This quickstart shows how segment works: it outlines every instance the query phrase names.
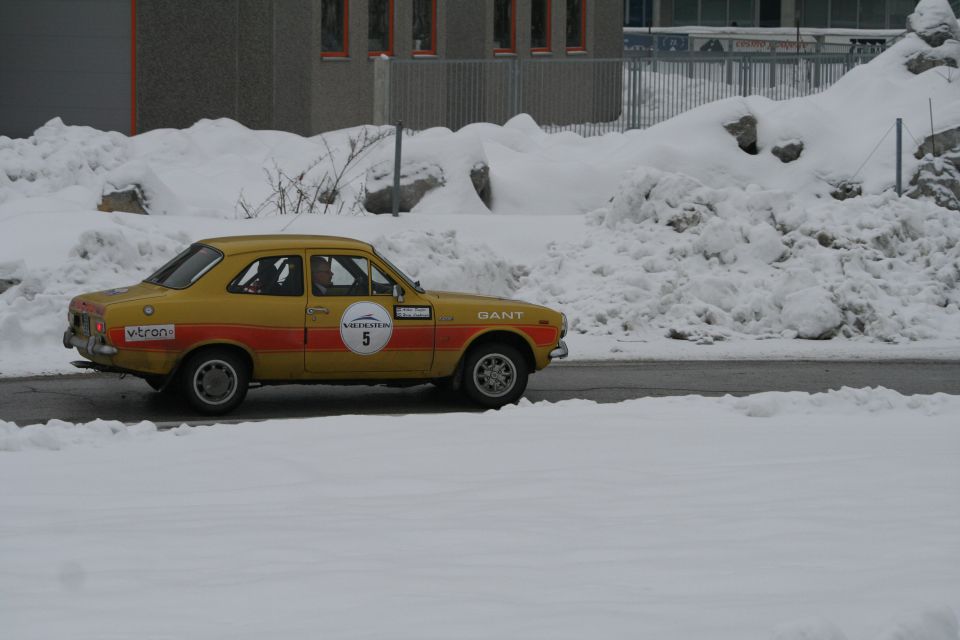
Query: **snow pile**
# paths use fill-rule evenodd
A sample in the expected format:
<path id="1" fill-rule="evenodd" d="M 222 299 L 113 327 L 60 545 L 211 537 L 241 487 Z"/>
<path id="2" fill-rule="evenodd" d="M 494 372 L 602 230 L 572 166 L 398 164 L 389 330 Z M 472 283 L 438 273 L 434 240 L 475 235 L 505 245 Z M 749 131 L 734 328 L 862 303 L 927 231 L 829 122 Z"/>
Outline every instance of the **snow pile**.
<path id="1" fill-rule="evenodd" d="M 889 624 L 882 632 L 873 636 L 870 640 L 955 640 L 959 638 L 957 617 L 951 609 L 944 607 L 940 607 L 906 616 L 903 620 Z M 805 620 L 779 626 L 772 635 L 772 640 L 849 640 L 847 636 L 832 622 L 825 620 Z"/>
<path id="2" fill-rule="evenodd" d="M 0 358 L 0 368 L 4 369 L 16 362 L 37 358 L 40 363 L 55 345 L 56 339 L 66 328 L 65 314 L 70 299 L 81 291 L 102 290 L 130 284 L 142 280 L 188 245 L 191 239 L 185 231 L 161 233 L 145 220 L 115 216 L 108 219 L 105 215 L 103 220 L 81 232 L 75 241 L 53 265 L 28 267 L 23 259 L 0 266 L 0 279 L 7 271 L 21 281 L 0 295 L 0 343 L 5 357 Z M 69 353 L 61 347 L 60 360 L 68 360 Z M 77 214 L 78 223 L 84 214 Z"/>
<path id="3" fill-rule="evenodd" d="M 892 624 L 879 635 L 877 640 L 955 640 L 960 637 L 960 625 L 953 610 L 946 607 L 939 607 L 907 618 L 902 621 Z"/>
<path id="4" fill-rule="evenodd" d="M 376 238 L 372 241 L 379 252 L 401 263 L 406 274 L 415 280 L 422 280 L 433 290 L 472 292 L 505 297 L 513 297 L 518 289 L 520 278 L 526 274 L 525 268 L 506 261 L 488 246 L 484 244 L 461 240 L 457 230 L 439 232 L 405 231 Z"/>
<path id="5" fill-rule="evenodd" d="M 108 441 L 147 437 L 158 432 L 155 425 L 146 421 L 136 425 L 129 426 L 117 421 L 98 420 L 84 424 L 73 424 L 58 420 L 52 420 L 44 425 L 33 425 L 21 428 L 14 424 L 0 420 L 0 452 L 10 452 L 28 450 L 41 450 L 58 451 L 68 447 L 81 446 L 99 446 Z"/>
<path id="6" fill-rule="evenodd" d="M 786 192 L 708 187 L 687 176 L 642 167 L 626 180 L 609 208 L 597 210 L 588 217 L 595 225 L 581 242 L 551 247 L 547 259 L 534 266 L 518 294 L 566 309 L 573 330 L 583 333 L 627 334 L 654 326 L 675 337 L 709 341 L 741 336 L 814 338 L 866 336 L 887 341 L 931 339 L 955 332 L 960 316 L 960 216 L 930 204 L 886 195 L 843 201 L 804 201 Z"/>
<path id="7" fill-rule="evenodd" d="M 958 640 L 960 505 L 960 396 L 904 396 L 885 389 L 842 390 L 825 394 L 766 394 L 745 398 L 672 397 L 599 405 L 589 401 L 525 404 L 496 412 L 405 416 L 343 416 L 157 431 L 148 422 L 125 429 L 114 423 L 40 425 L 16 431 L 0 423 L 0 593 L 0 619 L 9 638 L 410 637 L 493 638 L 647 638 L 819 640 Z"/>
<path id="8" fill-rule="evenodd" d="M 932 39 L 931 46 L 935 47 L 948 39 L 960 40 L 960 25 L 947 0 L 919 0 L 912 14 L 908 17 L 907 26 L 909 31 L 918 34 L 928 41 Z"/>
<path id="9" fill-rule="evenodd" d="M 117 167 L 127 160 L 128 137 L 116 132 L 104 132 L 85 126 L 66 126 L 60 118 L 55 118 L 37 130 L 33 136 L 24 140 L 0 136 L 0 204 L 18 197 L 48 195 L 70 186 L 80 185 L 99 190 L 105 173 Z"/>
<path id="10" fill-rule="evenodd" d="M 125 191 L 131 189 L 137 189 L 142 197 L 144 206 L 151 215 L 181 215 L 187 208 L 176 195 L 170 187 L 163 183 L 147 163 L 142 160 L 134 160 L 111 171 L 105 176 L 103 188 L 104 193 L 115 191 Z"/>

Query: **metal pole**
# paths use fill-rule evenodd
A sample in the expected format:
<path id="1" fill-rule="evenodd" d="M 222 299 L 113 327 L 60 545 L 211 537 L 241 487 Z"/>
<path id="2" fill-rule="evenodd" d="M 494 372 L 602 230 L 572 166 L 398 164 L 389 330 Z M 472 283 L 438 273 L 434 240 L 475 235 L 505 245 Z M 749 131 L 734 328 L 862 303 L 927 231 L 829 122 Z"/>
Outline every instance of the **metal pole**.
<path id="1" fill-rule="evenodd" d="M 896 190 L 898 197 L 902 195 L 902 118 L 896 118 Z"/>
<path id="2" fill-rule="evenodd" d="M 400 185 L 401 155 L 403 128 L 402 121 L 398 121 L 396 125 L 396 134 L 394 180 L 392 204 L 392 216 L 398 217 L 400 202 Z"/>
<path id="3" fill-rule="evenodd" d="M 932 98 L 928 98 L 930 118 L 931 134 L 931 151 L 934 156 L 936 156 L 935 136 L 934 129 L 933 119 L 932 104 Z"/>
<path id="4" fill-rule="evenodd" d="M 773 89 L 776 85 L 776 54 L 777 52 L 775 43 L 770 48 L 771 59 L 769 66 L 769 75 L 768 86 Z"/>
<path id="5" fill-rule="evenodd" d="M 819 90 L 821 83 L 821 55 L 822 50 L 823 36 L 816 36 L 815 42 L 814 63 L 814 91 Z"/>

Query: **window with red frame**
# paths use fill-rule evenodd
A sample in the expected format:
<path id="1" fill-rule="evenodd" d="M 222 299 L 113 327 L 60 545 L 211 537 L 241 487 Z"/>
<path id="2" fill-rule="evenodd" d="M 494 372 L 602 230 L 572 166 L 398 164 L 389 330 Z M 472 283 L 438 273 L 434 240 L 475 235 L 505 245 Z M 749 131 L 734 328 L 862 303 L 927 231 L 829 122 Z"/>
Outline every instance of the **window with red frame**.
<path id="1" fill-rule="evenodd" d="M 581 51 L 586 49 L 586 8 L 585 4 L 586 0 L 567 0 L 566 9 L 566 50 Z"/>
<path id="2" fill-rule="evenodd" d="M 393 55 L 393 0 L 368 0 L 369 19 L 368 24 L 368 51 L 370 56 L 384 54 Z"/>
<path id="3" fill-rule="evenodd" d="M 436 38 L 435 34 L 436 26 L 437 0 L 414 0 L 413 9 L 413 23 L 412 30 L 414 54 L 436 54 Z"/>
<path id="4" fill-rule="evenodd" d="M 348 0 L 321 0 L 321 55 L 325 57 L 346 57 L 348 53 Z"/>
<path id="5" fill-rule="evenodd" d="M 515 0 L 495 0 L 494 7 L 494 51 L 498 53 L 515 52 Z"/>
<path id="6" fill-rule="evenodd" d="M 551 0 L 532 0 L 531 5 L 531 51 L 536 52 L 548 52 L 551 48 Z"/>

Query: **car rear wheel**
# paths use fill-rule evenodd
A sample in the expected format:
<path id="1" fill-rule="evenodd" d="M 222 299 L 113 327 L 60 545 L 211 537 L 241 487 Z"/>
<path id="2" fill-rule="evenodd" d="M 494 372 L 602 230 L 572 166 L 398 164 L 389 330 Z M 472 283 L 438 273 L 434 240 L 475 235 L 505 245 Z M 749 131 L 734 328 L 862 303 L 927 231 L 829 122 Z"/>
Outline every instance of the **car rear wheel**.
<path id="1" fill-rule="evenodd" d="M 216 348 L 201 351 L 191 356 L 184 366 L 181 372 L 180 386 L 192 406 L 198 411 L 207 415 L 220 415 L 228 413 L 239 405 L 245 398 L 249 384 L 250 369 L 244 359 L 228 349 Z"/>
<path id="2" fill-rule="evenodd" d="M 468 397 L 477 404 L 489 408 L 498 408 L 517 401 L 525 391 L 529 373 L 526 361 L 518 350 L 506 344 L 493 343 L 480 345 L 470 351 L 465 362 L 463 386 Z"/>

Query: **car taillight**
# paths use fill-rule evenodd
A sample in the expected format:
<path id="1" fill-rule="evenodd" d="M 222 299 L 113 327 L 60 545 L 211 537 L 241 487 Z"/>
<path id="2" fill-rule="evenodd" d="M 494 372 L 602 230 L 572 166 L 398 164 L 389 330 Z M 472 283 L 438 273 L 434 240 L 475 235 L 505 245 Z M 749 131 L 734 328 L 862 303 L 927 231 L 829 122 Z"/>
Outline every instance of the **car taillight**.
<path id="1" fill-rule="evenodd" d="M 105 333 L 105 323 L 102 321 L 98 321 L 95 326 L 97 332 L 101 334 Z"/>

